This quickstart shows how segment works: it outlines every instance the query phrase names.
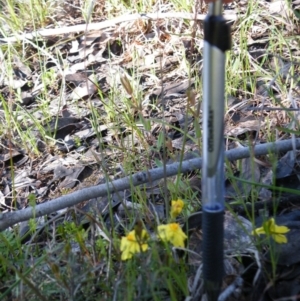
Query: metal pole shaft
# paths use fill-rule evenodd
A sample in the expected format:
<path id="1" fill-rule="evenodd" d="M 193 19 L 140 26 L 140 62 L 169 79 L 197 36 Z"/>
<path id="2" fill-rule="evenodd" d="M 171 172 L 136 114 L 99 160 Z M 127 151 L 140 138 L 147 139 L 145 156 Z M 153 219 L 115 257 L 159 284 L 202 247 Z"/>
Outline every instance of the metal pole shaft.
<path id="1" fill-rule="evenodd" d="M 202 198 L 203 218 L 202 222 L 203 240 L 203 272 L 204 288 L 209 301 L 216 301 L 219 295 L 223 276 L 223 243 L 224 195 L 224 148 L 223 144 L 224 118 L 225 70 L 225 51 L 230 49 L 230 27 L 226 22 L 222 15 L 222 1 L 218 0 L 210 4 L 209 13 L 204 22 L 204 52 L 203 81 L 203 156 L 202 179 Z"/>

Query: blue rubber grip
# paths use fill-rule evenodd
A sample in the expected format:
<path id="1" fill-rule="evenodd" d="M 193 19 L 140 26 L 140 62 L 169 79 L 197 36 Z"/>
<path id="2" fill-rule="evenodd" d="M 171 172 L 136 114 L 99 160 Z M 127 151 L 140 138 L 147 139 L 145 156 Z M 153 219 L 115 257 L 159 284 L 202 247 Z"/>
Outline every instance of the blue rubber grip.
<path id="1" fill-rule="evenodd" d="M 202 230 L 203 236 L 203 251 L 202 255 L 203 261 L 203 270 L 204 288 L 208 294 L 209 300 L 217 300 L 221 289 L 222 281 L 224 274 L 224 264 L 223 257 L 224 247 L 223 243 L 224 235 L 224 210 L 221 205 L 217 205 L 213 208 L 206 205 L 203 208 Z"/>

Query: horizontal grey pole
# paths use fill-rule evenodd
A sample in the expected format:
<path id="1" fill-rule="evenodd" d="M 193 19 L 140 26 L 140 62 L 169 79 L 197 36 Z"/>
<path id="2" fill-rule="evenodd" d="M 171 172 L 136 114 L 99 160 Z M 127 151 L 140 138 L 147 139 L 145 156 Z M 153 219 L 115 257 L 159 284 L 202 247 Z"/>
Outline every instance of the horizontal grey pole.
<path id="1" fill-rule="evenodd" d="M 201 169 L 202 165 L 202 157 L 192 159 L 167 165 L 165 175 L 163 168 L 157 168 L 141 172 L 116 180 L 103 184 L 86 188 L 60 197 L 35 206 L 13 212 L 4 213 L 0 214 L 0 231 L 1 231 L 20 222 L 28 220 L 34 217 L 38 217 L 52 213 L 65 208 L 73 206 L 81 202 L 94 198 L 108 195 L 110 193 L 124 190 L 149 182 L 161 179 L 166 175 L 168 177 L 176 175 L 179 173 L 187 173 L 197 169 Z M 249 157 L 253 155 L 257 156 L 264 155 L 271 153 L 286 152 L 293 149 L 293 144 L 291 140 L 278 141 L 280 142 L 261 144 L 252 148 L 246 147 L 238 148 L 225 152 L 225 156 L 229 161 L 233 161 Z M 296 149 L 300 149 L 300 138 L 294 140 Z"/>

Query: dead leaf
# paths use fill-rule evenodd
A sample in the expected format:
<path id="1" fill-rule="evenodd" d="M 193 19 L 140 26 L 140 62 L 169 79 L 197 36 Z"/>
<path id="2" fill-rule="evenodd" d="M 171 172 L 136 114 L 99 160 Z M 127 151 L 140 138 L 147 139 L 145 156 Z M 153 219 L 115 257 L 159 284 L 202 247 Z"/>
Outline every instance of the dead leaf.
<path id="1" fill-rule="evenodd" d="M 93 95 L 97 90 L 97 86 L 90 81 L 88 80 L 80 84 L 80 86 L 76 87 L 71 94 L 70 97 L 73 100 L 71 101 L 76 101 Z"/>
<path id="2" fill-rule="evenodd" d="M 248 121 L 240 122 L 237 124 L 239 125 L 226 127 L 225 132 L 226 135 L 229 136 L 233 136 L 235 137 L 245 133 L 255 131 L 259 131 L 260 129 L 264 124 L 264 122 L 262 122 L 259 120 L 246 120 Z"/>

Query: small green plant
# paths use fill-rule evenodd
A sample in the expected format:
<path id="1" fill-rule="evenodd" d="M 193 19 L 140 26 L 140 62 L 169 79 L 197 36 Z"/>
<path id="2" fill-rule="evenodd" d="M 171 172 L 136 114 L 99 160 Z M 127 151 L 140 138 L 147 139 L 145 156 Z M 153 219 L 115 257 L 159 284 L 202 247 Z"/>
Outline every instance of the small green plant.
<path id="1" fill-rule="evenodd" d="M 82 247 L 87 236 L 87 234 L 84 229 L 80 226 L 76 225 L 75 222 L 64 222 L 63 224 L 58 226 L 58 234 L 62 236 L 62 238 L 66 241 L 73 241 L 73 240 L 80 244 Z"/>
<path id="2" fill-rule="evenodd" d="M 259 236 L 264 235 L 263 239 L 259 238 L 258 243 L 260 247 L 264 244 L 268 246 L 269 249 L 272 268 L 272 274 L 271 276 L 274 282 L 276 279 L 276 273 L 278 261 L 278 253 L 275 252 L 274 247 L 274 242 L 278 244 L 284 244 L 288 242 L 286 235 L 290 230 L 288 227 L 284 226 L 280 226 L 275 223 L 275 219 L 273 218 L 267 219 L 269 220 L 264 221 L 261 227 L 259 227 L 252 231 L 252 235 L 256 236 L 257 239 L 258 237 Z"/>

